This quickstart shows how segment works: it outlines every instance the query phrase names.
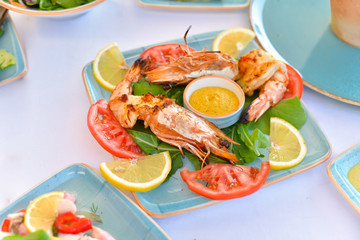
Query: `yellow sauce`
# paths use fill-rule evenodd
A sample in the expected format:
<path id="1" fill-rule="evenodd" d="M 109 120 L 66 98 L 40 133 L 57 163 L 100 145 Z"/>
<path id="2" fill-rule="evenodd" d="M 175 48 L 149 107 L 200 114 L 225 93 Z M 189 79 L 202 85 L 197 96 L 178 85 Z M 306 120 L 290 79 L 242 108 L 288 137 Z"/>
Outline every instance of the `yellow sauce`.
<path id="1" fill-rule="evenodd" d="M 348 178 L 351 184 L 360 192 L 360 163 L 352 167 L 348 173 Z"/>
<path id="2" fill-rule="evenodd" d="M 193 92 L 189 98 L 189 102 L 191 106 L 200 112 L 205 114 L 218 116 L 226 114 L 231 112 L 235 110 L 239 105 L 239 100 L 235 94 L 231 91 L 227 89 L 219 87 L 204 87 Z"/>

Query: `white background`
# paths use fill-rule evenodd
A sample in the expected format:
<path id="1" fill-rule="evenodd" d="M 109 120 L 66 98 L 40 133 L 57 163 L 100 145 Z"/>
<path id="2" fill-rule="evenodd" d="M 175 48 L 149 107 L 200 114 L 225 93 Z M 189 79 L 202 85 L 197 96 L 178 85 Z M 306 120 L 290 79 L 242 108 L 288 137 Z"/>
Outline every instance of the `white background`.
<path id="1" fill-rule="evenodd" d="M 24 15 L 10 12 L 22 42 L 28 63 L 28 71 L 24 78 L 0 87 L 0 208 L 2 208 L 45 179 L 62 169 L 73 163 L 84 162 L 97 169 L 100 162 L 111 160 L 111 156 L 99 146 L 89 133 L 86 123 L 87 112 L 90 105 L 83 83 L 81 73 L 84 66 L 94 58 L 98 50 L 115 40 L 123 51 L 146 45 L 182 37 L 188 26 L 193 25 L 190 34 L 194 34 L 234 27 L 249 27 L 248 9 L 238 10 L 170 10 L 141 7 L 135 0 L 108 0 L 84 15 L 70 19 L 50 19 Z M 326 173 L 326 166 L 332 158 L 360 142 L 360 107 L 337 101 L 305 87 L 303 95 L 303 100 L 318 122 L 332 145 L 332 154 L 329 160 L 305 172 L 265 188 L 248 197 L 232 200 L 190 212 L 170 217 L 153 219 L 174 239 L 360 239 L 360 217 L 339 193 L 331 182 Z"/>

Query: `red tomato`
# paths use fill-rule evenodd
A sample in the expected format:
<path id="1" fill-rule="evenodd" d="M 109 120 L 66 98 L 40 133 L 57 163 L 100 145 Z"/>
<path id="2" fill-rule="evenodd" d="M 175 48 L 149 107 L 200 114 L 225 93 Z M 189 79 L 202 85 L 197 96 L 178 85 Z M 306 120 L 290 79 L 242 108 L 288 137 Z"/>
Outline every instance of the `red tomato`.
<path id="1" fill-rule="evenodd" d="M 10 232 L 10 223 L 11 223 L 9 219 L 4 219 L 1 229 L 1 232 Z"/>
<path id="2" fill-rule="evenodd" d="M 269 172 L 269 162 L 264 160 L 261 164 L 261 170 L 248 166 L 235 166 L 228 164 L 210 164 L 198 171 L 192 171 L 184 170 L 180 172 L 181 178 L 185 181 L 189 188 L 189 189 L 198 194 L 211 199 L 218 200 L 224 200 L 242 197 L 253 193 L 259 189 L 265 182 Z M 206 186 L 199 182 L 199 180 L 204 180 L 207 184 Z"/>
<path id="3" fill-rule="evenodd" d="M 107 151 L 113 155 L 120 158 L 136 158 L 142 155 L 141 150 L 136 143 L 124 128 L 120 124 L 116 119 L 112 112 L 109 109 L 106 100 L 101 99 L 96 103 L 91 105 L 88 114 L 87 121 L 88 127 L 90 131 L 93 136 L 102 147 Z"/>
<path id="4" fill-rule="evenodd" d="M 72 234 L 76 234 L 84 232 L 89 230 L 92 229 L 92 224 L 90 219 L 85 217 L 81 217 L 81 218 L 70 212 L 66 212 L 58 216 L 54 223 L 55 227 L 57 227 L 60 232 L 65 233 Z"/>
<path id="5" fill-rule="evenodd" d="M 144 51 L 140 56 L 140 57 L 144 58 L 148 57 L 153 61 L 157 62 L 158 63 L 167 63 L 169 59 L 165 56 L 170 56 L 175 58 L 186 55 L 187 48 L 185 45 L 181 44 L 162 44 L 164 45 L 159 45 L 151 47 Z M 194 51 L 195 50 L 189 47 L 190 52 Z"/>
<path id="6" fill-rule="evenodd" d="M 287 72 L 288 74 L 289 80 L 288 84 L 287 89 L 283 98 L 291 98 L 297 95 L 300 100 L 302 95 L 303 89 L 303 81 L 299 73 L 290 66 L 286 64 L 287 68 Z"/>

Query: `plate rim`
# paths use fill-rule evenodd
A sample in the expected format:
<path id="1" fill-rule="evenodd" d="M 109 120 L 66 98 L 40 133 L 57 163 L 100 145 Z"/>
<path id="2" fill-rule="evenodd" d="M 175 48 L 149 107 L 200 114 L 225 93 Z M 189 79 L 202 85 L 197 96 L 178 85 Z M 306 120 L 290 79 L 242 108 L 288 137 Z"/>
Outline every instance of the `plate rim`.
<path id="1" fill-rule="evenodd" d="M 248 0 L 247 4 L 236 6 L 222 6 L 224 7 L 216 6 L 193 6 L 189 6 L 173 5 L 169 6 L 165 5 L 161 5 L 157 4 L 146 3 L 142 0 L 137 0 L 137 1 L 141 6 L 154 8 L 169 9 L 174 9 L 193 10 L 226 10 L 243 9 L 248 8 L 251 0 Z"/>
<path id="2" fill-rule="evenodd" d="M 333 94 L 327 91 L 320 89 L 322 88 L 317 87 L 303 79 L 303 81 L 304 85 L 313 90 L 333 99 L 350 104 L 357 106 L 360 106 L 360 101 L 353 100 L 343 97 Z M 248 13 L 250 26 L 255 33 L 260 32 L 255 30 L 255 27 L 252 15 L 252 9 L 254 8 L 255 2 L 260 1 L 258 0 L 251 0 L 248 10 Z M 267 51 L 266 49 L 260 41 L 256 33 L 256 38 L 255 38 L 260 47 L 264 50 Z M 280 57 L 281 56 L 277 51 L 274 47 L 274 49 Z"/>
<path id="3" fill-rule="evenodd" d="M 277 178 L 267 182 L 261 187 L 263 188 L 284 180 L 298 174 L 308 170 L 326 161 L 331 155 L 332 151 L 332 147 L 330 142 L 328 138 L 316 119 L 311 112 L 305 103 L 301 99 L 301 103 L 302 103 L 306 109 L 308 114 L 312 117 L 318 128 L 321 132 L 326 140 L 329 147 L 328 152 L 321 158 L 311 164 L 307 166 L 292 172 L 291 173 Z M 141 202 L 137 196 L 135 192 L 131 192 L 137 203 L 146 213 L 153 217 L 167 217 L 187 212 L 216 204 L 224 201 L 218 200 L 213 200 L 194 206 L 178 210 L 168 212 L 164 213 L 159 213 L 153 212 L 147 209 Z M 86 68 L 94 61 L 91 61 L 83 67 L 82 73 L 83 81 L 90 104 L 93 104 L 90 93 L 89 88 L 86 81 L 86 73 L 85 75 Z M 125 51 L 132 51 L 137 49 L 136 47 L 135 49 L 127 50 Z M 193 34 L 196 35 L 200 35 L 205 33 Z M 146 47 L 147 46 L 142 46 L 138 48 Z M 113 156 L 113 160 L 117 158 Z M 217 31 L 207 32 L 210 33 Z"/>
<path id="4" fill-rule="evenodd" d="M 32 191 L 33 191 L 42 184 L 50 179 L 56 175 L 69 168 L 76 166 L 82 166 L 89 169 L 93 171 L 97 174 L 106 182 L 108 182 L 99 171 L 88 164 L 84 163 L 73 163 L 71 164 L 66 166 L 55 172 L 49 176 L 45 178 L 35 185 L 17 197 L 2 208 L 0 210 L 0 214 L 9 207 L 20 199 L 28 194 Z M 140 207 L 128 196 L 126 194 L 125 195 L 121 189 L 117 188 L 111 184 L 110 184 L 113 188 L 117 190 L 122 196 L 126 198 L 130 204 L 141 212 L 145 218 L 149 220 L 167 239 L 171 239 L 169 235 L 164 231 L 157 222 L 153 219 Z"/>
<path id="5" fill-rule="evenodd" d="M 13 81 L 20 79 L 25 76 L 25 75 L 27 72 L 27 65 L 26 58 L 25 56 L 23 47 L 21 42 L 15 25 L 10 15 L 8 14 L 7 18 L 9 19 L 10 23 L 11 24 L 15 34 L 15 37 L 18 43 L 18 47 L 19 46 L 22 58 L 22 62 L 24 63 L 24 69 L 19 73 L 15 76 L 11 78 L 5 79 L 0 81 L 0 86 L 4 85 Z"/>
<path id="6" fill-rule="evenodd" d="M 357 206 L 354 201 L 350 198 L 349 194 L 344 190 L 336 179 L 334 175 L 331 170 L 331 166 L 340 158 L 346 153 L 349 152 L 355 148 L 360 146 L 360 143 L 357 144 L 345 150 L 331 160 L 328 164 L 326 168 L 326 171 L 328 176 L 335 187 L 345 199 L 358 214 L 360 215 L 360 206 Z"/>
<path id="7" fill-rule="evenodd" d="M 1 6 L 15 12 L 28 15 L 39 16 L 57 16 L 80 12 L 84 10 L 86 10 L 99 4 L 105 1 L 106 0 L 96 0 L 87 4 L 86 4 L 76 7 L 68 9 L 60 10 L 33 10 L 25 9 L 20 7 L 14 6 L 1 0 L 0 1 L 0 6 Z"/>

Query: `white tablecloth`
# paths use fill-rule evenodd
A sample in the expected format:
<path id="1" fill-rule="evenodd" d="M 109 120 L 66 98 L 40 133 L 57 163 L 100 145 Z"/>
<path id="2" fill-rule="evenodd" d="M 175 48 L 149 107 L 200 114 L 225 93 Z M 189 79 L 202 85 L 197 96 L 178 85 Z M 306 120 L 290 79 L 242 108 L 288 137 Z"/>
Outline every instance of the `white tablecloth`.
<path id="1" fill-rule="evenodd" d="M 84 66 L 94 58 L 98 50 L 111 42 L 117 41 L 122 51 L 146 45 L 182 37 L 188 26 L 193 25 L 190 34 L 194 34 L 234 27 L 249 27 L 248 9 L 215 11 L 195 10 L 168 10 L 142 7 L 134 0 L 109 0 L 83 15 L 75 18 L 58 20 L 24 15 L 10 12 L 23 45 L 28 63 L 28 71 L 24 78 L 0 87 L 0 209 L 42 181 L 70 164 L 84 162 L 97 169 L 100 162 L 110 160 L 111 156 L 99 146 L 88 131 L 86 120 L 89 103 L 82 79 L 81 72 Z M 358 215 L 336 189 L 326 174 L 326 167 L 330 159 L 360 142 L 360 107 L 337 101 L 305 87 L 303 95 L 303 100 L 317 120 L 332 145 L 332 154 L 329 160 L 307 171 L 263 189 L 247 197 L 228 201 L 208 207 L 175 216 L 153 219 L 174 239 L 360 239 L 360 219 Z"/>

